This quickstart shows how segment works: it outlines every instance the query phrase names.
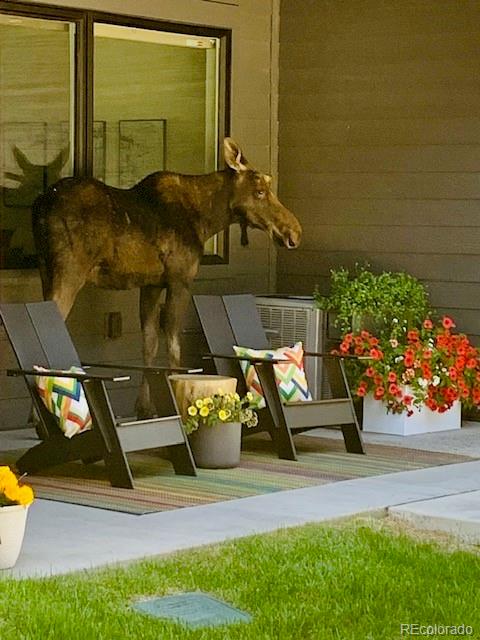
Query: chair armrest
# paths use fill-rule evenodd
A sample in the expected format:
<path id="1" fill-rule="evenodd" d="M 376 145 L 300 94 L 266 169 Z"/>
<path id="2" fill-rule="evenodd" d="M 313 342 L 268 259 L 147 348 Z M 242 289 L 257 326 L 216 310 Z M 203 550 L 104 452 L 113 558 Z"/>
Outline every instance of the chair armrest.
<path id="1" fill-rule="evenodd" d="M 105 363 L 98 363 L 82 362 L 82 367 L 92 367 L 108 369 L 112 369 L 150 373 L 162 373 L 166 372 L 189 373 L 200 373 L 204 370 L 200 368 L 178 367 L 162 366 L 149 367 L 138 365 L 111 364 Z"/>
<path id="2" fill-rule="evenodd" d="M 357 356 L 353 354 L 342 354 L 334 353 L 326 352 L 328 353 L 316 352 L 309 352 L 305 351 L 303 356 L 310 357 L 328 358 L 339 359 L 346 359 L 365 360 L 369 360 L 374 359 L 370 356 Z"/>
<path id="3" fill-rule="evenodd" d="M 239 361 L 247 361 L 253 363 L 269 363 L 273 364 L 282 363 L 286 361 L 286 359 L 272 359 L 268 358 L 254 357 L 243 355 L 242 356 L 229 354 L 224 354 L 210 353 L 202 355 L 202 359 L 212 359 L 216 358 L 225 359 L 229 359 Z"/>
<path id="4" fill-rule="evenodd" d="M 117 382 L 130 380 L 130 376 L 114 376 L 102 375 L 78 372 L 73 372 L 56 369 L 50 369 L 42 368 L 41 370 L 33 369 L 7 369 L 6 372 L 7 376 L 12 376 L 14 377 L 30 375 L 47 377 L 52 376 L 56 376 L 66 378 L 73 378 L 79 380 L 100 380 Z"/>

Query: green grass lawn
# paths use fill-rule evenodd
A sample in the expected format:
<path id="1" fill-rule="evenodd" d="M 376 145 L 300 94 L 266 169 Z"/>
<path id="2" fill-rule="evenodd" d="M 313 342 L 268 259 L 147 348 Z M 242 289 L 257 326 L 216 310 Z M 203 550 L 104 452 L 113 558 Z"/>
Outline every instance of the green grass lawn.
<path id="1" fill-rule="evenodd" d="M 373 639 L 384 640 L 409 636 L 400 634 L 400 624 L 445 625 L 472 625 L 474 637 L 480 637 L 480 557 L 474 552 L 453 549 L 399 533 L 380 521 L 359 521 L 330 527 L 312 525 L 249 538 L 121 567 L 38 580 L 0 580 L 0 640 L 146 640 L 193 639 L 298 640 L 339 638 L 365 640 Z M 130 605 L 137 598 L 198 590 L 205 591 L 253 615 L 252 623 L 193 630 L 174 623 L 151 618 L 131 610 Z M 428 635 L 434 638 L 446 635 Z"/>

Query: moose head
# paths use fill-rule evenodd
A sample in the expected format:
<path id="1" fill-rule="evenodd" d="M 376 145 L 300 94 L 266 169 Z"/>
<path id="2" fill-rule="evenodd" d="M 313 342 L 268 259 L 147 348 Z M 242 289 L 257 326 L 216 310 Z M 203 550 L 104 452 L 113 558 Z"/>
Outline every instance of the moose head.
<path id="1" fill-rule="evenodd" d="M 23 200 L 27 199 L 31 202 L 38 195 L 44 192 L 47 186 L 57 181 L 60 177 L 62 169 L 68 160 L 69 156 L 68 148 L 64 149 L 49 163 L 45 165 L 38 165 L 31 162 L 24 153 L 15 145 L 12 149 L 13 156 L 22 174 L 9 172 L 5 172 L 4 176 L 19 183 L 17 190 L 19 194 L 23 194 Z"/>
<path id="2" fill-rule="evenodd" d="M 302 231 L 300 224 L 297 219 L 278 199 L 271 190 L 271 176 L 263 174 L 251 167 L 236 142 L 230 138 L 224 138 L 224 157 L 227 165 L 234 173 L 235 187 L 232 191 L 230 208 L 242 229 L 241 241 L 242 245 L 248 244 L 247 227 L 256 228 L 264 231 L 281 246 L 290 249 L 296 248 L 300 243 Z"/>

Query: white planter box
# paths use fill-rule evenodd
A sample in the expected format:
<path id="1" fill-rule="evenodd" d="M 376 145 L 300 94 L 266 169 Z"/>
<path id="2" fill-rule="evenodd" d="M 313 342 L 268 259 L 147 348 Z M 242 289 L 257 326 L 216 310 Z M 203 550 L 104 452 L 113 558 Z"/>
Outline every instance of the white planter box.
<path id="1" fill-rule="evenodd" d="M 406 411 L 400 414 L 387 413 L 385 403 L 374 399 L 372 395 L 364 396 L 363 411 L 363 431 L 368 432 L 406 436 L 410 435 L 461 429 L 461 403 L 457 400 L 450 410 L 443 413 L 434 412 L 424 405 L 420 410 L 413 406 L 414 414 L 408 417 Z"/>

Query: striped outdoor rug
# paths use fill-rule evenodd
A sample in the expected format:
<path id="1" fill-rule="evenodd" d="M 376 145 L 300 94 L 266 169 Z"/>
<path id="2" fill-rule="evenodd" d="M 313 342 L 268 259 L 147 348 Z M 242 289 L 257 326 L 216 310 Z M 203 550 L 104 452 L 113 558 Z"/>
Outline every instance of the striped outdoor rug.
<path id="1" fill-rule="evenodd" d="M 59 501 L 135 514 L 143 514 L 222 501 L 364 477 L 473 460 L 465 456 L 378 445 L 367 445 L 367 455 L 347 454 L 342 440 L 301 436 L 295 438 L 299 462 L 281 460 L 276 457 L 269 439 L 261 434 L 244 440 L 240 467 L 218 471 L 199 469 L 197 477 L 175 475 L 170 464 L 158 456 L 154 450 L 133 453 L 128 455 L 135 483 L 135 490 L 112 488 L 106 478 L 103 465 L 99 463 L 87 466 L 80 463 L 71 463 L 37 476 L 30 476 L 28 480 L 39 498 Z"/>

